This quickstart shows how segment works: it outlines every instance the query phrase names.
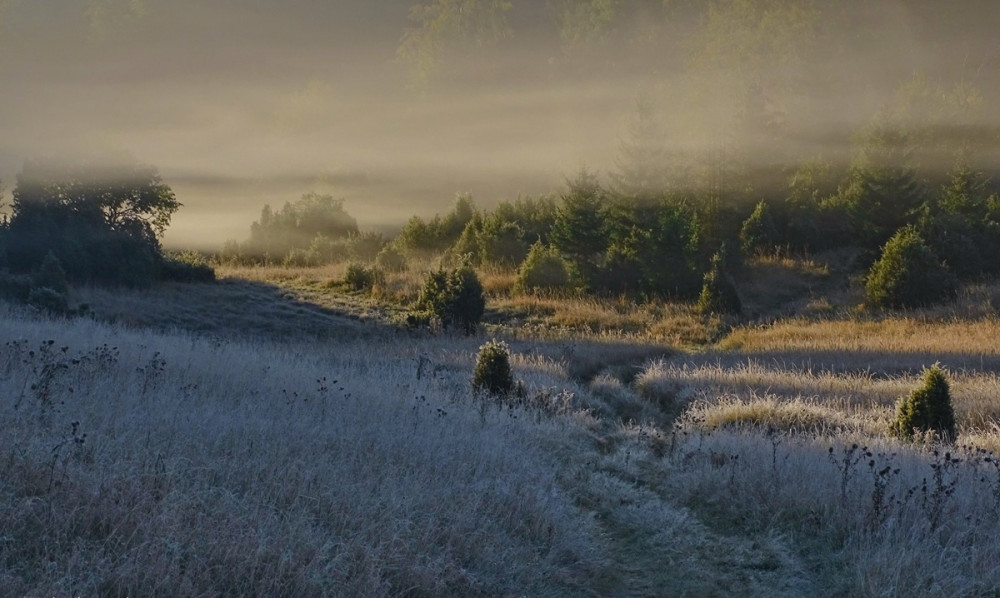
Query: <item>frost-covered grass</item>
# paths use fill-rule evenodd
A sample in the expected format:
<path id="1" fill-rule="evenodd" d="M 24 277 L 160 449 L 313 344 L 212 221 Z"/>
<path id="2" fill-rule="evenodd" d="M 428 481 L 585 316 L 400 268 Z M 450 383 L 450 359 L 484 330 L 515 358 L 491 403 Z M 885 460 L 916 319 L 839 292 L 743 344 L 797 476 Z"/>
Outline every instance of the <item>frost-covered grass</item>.
<path id="1" fill-rule="evenodd" d="M 219 286 L 168 287 L 113 295 L 81 290 L 99 317 L 115 316 L 116 325 L 77 320 L 45 321 L 15 310 L 0 313 L 1 339 L 11 340 L 0 357 L 0 595 L 244 595 L 985 596 L 1000 591 L 1000 460 L 1000 358 L 992 344 L 997 320 L 983 315 L 784 320 L 738 329 L 718 346 L 689 353 L 653 341 L 667 336 L 563 323 L 539 327 L 497 324 L 489 329 L 509 342 L 514 376 L 524 385 L 524 397 L 501 404 L 472 394 L 470 380 L 476 349 L 487 339 L 397 331 L 376 316 L 366 324 L 340 316 L 335 301 L 366 301 L 289 270 L 292 284 L 227 280 Z M 903 443 L 886 434 L 896 401 L 919 383 L 921 369 L 939 360 L 947 368 L 959 431 L 957 444 Z M 585 306 L 600 321 L 653 322 L 641 307 L 610 299 L 585 304 L 570 297 L 515 297 L 497 294 L 493 305 L 554 321 Z"/>
<path id="2" fill-rule="evenodd" d="M 588 584 L 601 562 L 593 527 L 556 480 L 558 460 L 545 446 L 555 439 L 567 446 L 582 442 L 564 419 L 530 416 L 525 412 L 481 408 L 467 392 L 467 373 L 446 368 L 417 374 L 417 351 L 397 338 L 277 347 L 259 343 L 208 341 L 182 335 L 129 330 L 85 320 L 43 321 L 5 310 L 0 319 L 4 344 L 0 364 L 0 595 L 266 595 L 270 596 L 493 595 L 575 595 Z"/>

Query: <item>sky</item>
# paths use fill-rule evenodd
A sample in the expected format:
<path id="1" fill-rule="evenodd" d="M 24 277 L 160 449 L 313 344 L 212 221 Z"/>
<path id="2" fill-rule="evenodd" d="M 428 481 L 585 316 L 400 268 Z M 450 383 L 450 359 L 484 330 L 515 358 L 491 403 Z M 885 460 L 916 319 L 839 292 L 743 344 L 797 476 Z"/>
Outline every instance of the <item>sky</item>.
<path id="1" fill-rule="evenodd" d="M 669 118 L 672 140 L 681 147 L 720 143 L 734 119 L 731 98 L 751 73 L 773 90 L 769 103 L 781 103 L 783 117 L 801 123 L 786 132 L 806 154 L 845 148 L 852 131 L 913 80 L 937 87 L 940 72 L 963 71 L 976 90 L 990 89 L 997 66 L 991 24 L 997 10 L 988 2 L 961 0 L 962 10 L 983 12 L 949 30 L 923 31 L 938 16 L 920 13 L 903 1 L 875 3 L 846 0 L 836 29 L 801 31 L 800 39 L 809 39 L 810 65 L 822 64 L 821 76 L 787 76 L 804 65 L 771 60 L 766 20 L 750 22 L 733 0 L 734 21 L 713 24 L 702 37 L 684 31 L 685 44 L 669 46 L 648 39 L 679 39 L 682 32 L 646 31 L 651 19 L 641 10 L 611 33 L 580 44 L 542 22 L 556 4 L 522 2 L 511 15 L 510 34 L 482 60 L 476 42 L 458 49 L 459 55 L 474 47 L 476 59 L 460 56 L 430 84 L 414 88 L 413 70 L 396 57 L 414 2 L 399 0 L 289 0 L 283 3 L 258 0 L 0 0 L 0 175 L 8 194 L 25 159 L 103 160 L 124 157 L 155 166 L 183 203 L 164 239 L 165 245 L 212 249 L 228 238 L 243 239 L 265 202 L 277 207 L 313 190 L 340 196 L 363 229 L 397 226 L 414 214 L 428 216 L 448 208 L 457 193 L 469 192 L 483 206 L 524 194 L 559 191 L 567 178 L 584 166 L 602 172 L 612 169 L 639 95 L 654 95 Z M 745 59 L 744 40 L 766 60 L 764 66 Z M 970 34 L 965 22 L 982 23 L 981 35 Z M 757 27 L 751 40 L 738 28 Z M 950 90 L 964 75 L 947 80 Z"/>

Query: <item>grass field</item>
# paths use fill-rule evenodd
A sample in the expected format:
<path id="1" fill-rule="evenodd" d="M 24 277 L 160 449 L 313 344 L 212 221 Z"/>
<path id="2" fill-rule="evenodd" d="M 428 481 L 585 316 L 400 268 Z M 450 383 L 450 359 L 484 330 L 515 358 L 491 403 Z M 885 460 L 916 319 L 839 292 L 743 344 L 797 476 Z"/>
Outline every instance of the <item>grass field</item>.
<path id="1" fill-rule="evenodd" d="M 898 596 L 988 596 L 1000 591 L 1000 424 L 1000 368 L 991 287 L 971 288 L 949 308 L 904 314 L 861 312 L 828 265 L 771 261 L 756 265 L 797 291 L 777 300 L 760 288 L 746 291 L 752 315 L 740 321 L 704 320 L 686 305 L 572 297 L 521 297 L 509 291 L 509 272 L 484 273 L 489 294 L 487 331 L 471 338 L 399 329 L 393 323 L 419 284 L 418 273 L 403 273 L 394 283 L 399 294 L 365 295 L 339 285 L 342 269 L 222 270 L 222 282 L 127 292 L 75 291 L 98 319 L 50 320 L 9 307 L 0 316 L 6 347 L 0 362 L 0 446 L 2 595 L 291 595 Z M 959 433 L 956 444 L 902 443 L 886 434 L 896 401 L 918 385 L 922 369 L 938 361 L 948 369 Z M 525 400 L 513 406 L 473 395 L 469 381 L 477 348 L 492 335 L 508 340 L 515 374 L 525 385 Z"/>

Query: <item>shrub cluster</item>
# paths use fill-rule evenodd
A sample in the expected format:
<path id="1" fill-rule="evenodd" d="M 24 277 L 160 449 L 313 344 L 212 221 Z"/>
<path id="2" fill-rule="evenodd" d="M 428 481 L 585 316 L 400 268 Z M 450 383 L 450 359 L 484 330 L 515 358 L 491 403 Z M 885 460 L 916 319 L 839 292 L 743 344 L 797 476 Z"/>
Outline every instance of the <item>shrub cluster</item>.
<path id="1" fill-rule="evenodd" d="M 467 225 L 476 217 L 476 209 L 471 197 L 464 195 L 459 195 L 452 210 L 443 217 L 437 215 L 432 219 L 427 221 L 417 216 L 413 216 L 402 229 L 397 238 L 398 248 L 409 254 L 418 254 L 425 255 L 442 252 L 449 248 L 459 239 Z"/>
<path id="2" fill-rule="evenodd" d="M 373 232 L 360 232 L 355 219 L 345 211 L 343 201 L 324 194 L 308 193 L 295 202 L 288 202 L 277 212 L 265 205 L 258 220 L 251 225 L 250 236 L 246 241 L 227 240 L 218 254 L 218 261 L 241 265 L 280 264 L 289 267 L 313 267 L 352 260 L 371 262 L 387 243 L 382 234 Z"/>
<path id="3" fill-rule="evenodd" d="M 450 270 L 441 269 L 429 273 L 417 304 L 419 309 L 429 312 L 441 322 L 442 327 L 446 329 L 452 326 L 460 328 L 467 334 L 472 334 L 476 329 L 485 311 L 485 301 L 482 285 L 470 263 L 465 263 L 457 268 Z"/>
<path id="4" fill-rule="evenodd" d="M 558 252 L 537 242 L 531 248 L 527 256 L 519 268 L 515 285 L 515 289 L 520 292 L 530 292 L 538 290 L 545 290 L 562 289 L 569 285 L 569 273 L 565 262 Z"/>
<path id="5" fill-rule="evenodd" d="M 362 291 L 371 289 L 377 280 L 378 272 L 376 268 L 368 267 L 358 263 L 352 263 L 348 265 L 345 275 L 345 283 L 352 289 L 356 291 Z"/>

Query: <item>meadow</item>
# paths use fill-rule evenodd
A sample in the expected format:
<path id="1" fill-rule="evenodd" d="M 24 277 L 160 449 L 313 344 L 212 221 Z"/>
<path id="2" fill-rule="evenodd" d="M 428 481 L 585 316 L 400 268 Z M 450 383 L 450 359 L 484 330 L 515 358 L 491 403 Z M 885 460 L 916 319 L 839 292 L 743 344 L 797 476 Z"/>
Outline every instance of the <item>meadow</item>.
<path id="1" fill-rule="evenodd" d="M 2 375 L 2 595 L 316 595 L 367 596 L 475 595 L 714 596 L 984 596 L 1000 589 L 1000 464 L 993 451 L 1000 449 L 1000 368 L 990 287 L 971 287 L 952 307 L 904 313 L 861 313 L 849 306 L 850 293 L 797 298 L 743 322 L 703 318 L 681 304 L 630 304 L 618 298 L 518 296 L 500 272 L 482 272 L 489 296 L 486 326 L 474 337 L 400 328 L 393 302 L 345 290 L 333 268 L 221 270 L 218 284 L 164 284 L 142 291 L 73 290 L 75 299 L 91 304 L 91 318 L 51 319 L 24 308 L 4 307 Z M 938 361 L 948 370 L 959 432 L 956 443 L 902 442 L 886 434 L 896 401 L 919 383 L 922 369 Z M 508 340 L 515 377 L 526 386 L 523 401 L 503 401 L 474 394 L 469 383 L 478 347 L 491 336 Z M 401 297 L 419 272 L 398 274 Z M 780 274 L 808 280 L 800 263 Z"/>

